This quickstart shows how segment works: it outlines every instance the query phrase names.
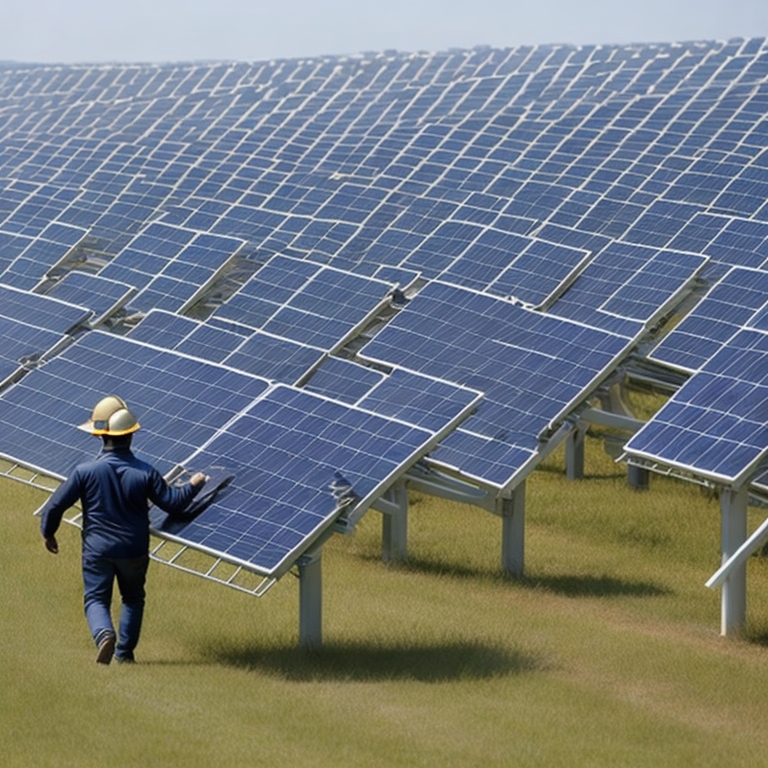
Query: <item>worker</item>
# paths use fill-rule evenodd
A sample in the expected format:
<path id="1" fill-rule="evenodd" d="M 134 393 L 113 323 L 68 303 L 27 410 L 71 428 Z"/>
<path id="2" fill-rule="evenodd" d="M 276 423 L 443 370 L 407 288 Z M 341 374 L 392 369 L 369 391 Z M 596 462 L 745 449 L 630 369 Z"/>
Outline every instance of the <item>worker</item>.
<path id="1" fill-rule="evenodd" d="M 169 486 L 157 469 L 136 457 L 131 450 L 132 436 L 141 426 L 122 398 L 111 395 L 100 400 L 93 409 L 90 420 L 79 427 L 103 439 L 102 449 L 96 459 L 78 465 L 64 483 L 58 487 L 42 510 L 41 530 L 47 551 L 57 554 L 60 549 L 55 535 L 65 511 L 79 501 L 82 509 L 82 566 L 85 616 L 97 648 L 96 662 L 108 665 L 114 656 L 118 662 L 133 662 L 135 648 L 139 640 L 145 602 L 145 580 L 149 559 L 149 508 L 151 503 L 173 516 L 182 513 L 207 480 L 203 473 L 195 473 L 186 485 Z M 116 579 L 122 600 L 118 635 L 115 632 L 110 613 L 113 585 Z"/>

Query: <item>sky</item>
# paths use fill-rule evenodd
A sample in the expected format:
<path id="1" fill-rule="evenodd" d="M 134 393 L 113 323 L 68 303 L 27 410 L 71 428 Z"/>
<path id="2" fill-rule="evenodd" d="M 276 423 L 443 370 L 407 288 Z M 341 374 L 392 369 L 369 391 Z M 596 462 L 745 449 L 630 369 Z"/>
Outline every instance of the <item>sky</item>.
<path id="1" fill-rule="evenodd" d="M 768 36 L 768 0 L 314 0 L 155 0 L 0 0 L 0 60 L 47 63 L 108 62 L 161 62 L 229 60 L 249 61 L 351 54 L 389 50 L 430 52 L 483 45 L 502 47 L 548 43 L 608 44 L 689 41 Z"/>

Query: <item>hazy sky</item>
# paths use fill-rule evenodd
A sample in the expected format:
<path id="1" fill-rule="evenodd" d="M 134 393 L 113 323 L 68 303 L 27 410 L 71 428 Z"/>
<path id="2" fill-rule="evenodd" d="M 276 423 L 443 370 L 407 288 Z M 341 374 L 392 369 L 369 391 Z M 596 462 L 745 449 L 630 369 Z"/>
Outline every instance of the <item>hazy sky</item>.
<path id="1" fill-rule="evenodd" d="M 599 43 L 662 42 L 768 36 L 768 0 L 314 0 L 145 0 L 0 0 L 0 60 L 39 62 L 153 62 L 203 60 L 257 60 L 396 49 L 402 51 L 437 51 L 453 47 L 468 48 L 476 45 L 507 46 L 547 43 Z"/>

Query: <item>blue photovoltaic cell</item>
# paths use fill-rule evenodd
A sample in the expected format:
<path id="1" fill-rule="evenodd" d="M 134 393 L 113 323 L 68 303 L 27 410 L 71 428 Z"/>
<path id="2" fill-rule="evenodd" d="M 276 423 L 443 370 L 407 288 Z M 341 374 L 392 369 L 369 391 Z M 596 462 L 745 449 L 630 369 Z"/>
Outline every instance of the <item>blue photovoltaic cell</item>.
<path id="1" fill-rule="evenodd" d="M 583 271 L 570 287 L 548 310 L 553 314 L 569 318 L 631 337 L 635 336 L 644 325 L 652 321 L 676 299 L 706 263 L 706 257 L 656 249 L 615 241 L 598 255 Z"/>
<path id="2" fill-rule="evenodd" d="M 127 335 L 132 339 L 214 362 L 222 362 L 244 342 L 251 333 L 250 329 L 244 329 L 247 333 L 239 333 L 221 328 L 211 326 L 199 321 L 162 310 L 151 310 Z"/>
<path id="3" fill-rule="evenodd" d="M 32 241 L 31 237 L 10 232 L 0 231 L 0 281 L 6 268 L 29 246 Z"/>
<path id="4" fill-rule="evenodd" d="M 48 271 L 66 257 L 87 234 L 85 230 L 56 222 L 52 222 L 19 253 L 0 275 L 0 282 L 25 290 L 32 290 L 45 276 Z"/>
<path id="5" fill-rule="evenodd" d="M 200 322 L 195 329 L 190 332 L 176 348 L 187 354 L 215 362 L 223 362 L 246 341 L 247 335 L 229 330 L 214 327 Z"/>
<path id="6" fill-rule="evenodd" d="M 195 236 L 194 231 L 155 222 L 151 224 L 131 241 L 122 251 L 100 270 L 99 274 L 104 277 L 129 284 L 139 289 L 145 288 L 155 276 L 161 274 L 169 262 L 174 259 Z"/>
<path id="7" fill-rule="evenodd" d="M 132 287 L 122 283 L 118 283 L 89 273 L 72 271 L 67 274 L 51 288 L 46 295 L 71 304 L 78 304 L 92 310 L 96 319 L 91 324 L 98 324 L 124 304 L 133 292 Z"/>
<path id="8" fill-rule="evenodd" d="M 212 317 L 236 322 L 302 343 L 330 351 L 337 347 L 386 300 L 392 289 L 391 285 L 376 279 L 308 263 L 288 257 L 274 257 L 263 267 L 234 295 L 214 312 Z"/>
<path id="9" fill-rule="evenodd" d="M 4 285 L 0 285 L 0 317 L 8 318 L 30 326 L 41 328 L 62 333 L 66 333 L 87 320 L 90 314 L 88 309 L 52 298 L 15 289 Z"/>
<path id="10" fill-rule="evenodd" d="M 26 364 L 31 362 L 56 345 L 63 338 L 61 333 L 41 328 L 33 327 L 19 321 L 0 316 L 0 384 Z"/>
<path id="11" fill-rule="evenodd" d="M 297 389 L 278 386 L 256 401 L 250 409 L 185 463 L 191 469 L 216 466 L 234 474 L 234 481 L 209 507 L 191 522 L 181 525 L 158 519 L 155 524 L 163 533 L 269 576 L 280 576 L 344 510 L 340 509 L 331 486 L 337 479 L 337 473 L 350 485 L 360 504 L 369 504 L 428 449 L 433 433 Z"/>
<path id="12" fill-rule="evenodd" d="M 140 291 L 131 301 L 131 306 L 142 312 L 158 308 L 174 311 L 182 310 L 232 259 L 242 247 L 243 241 L 237 238 L 208 234 L 160 223 L 153 223 L 137 236 L 99 272 L 100 276 L 132 285 Z"/>
<path id="13" fill-rule="evenodd" d="M 438 431 L 447 423 L 454 419 L 471 405 L 479 402 L 482 393 L 402 369 L 395 369 L 357 403 L 362 408 L 434 431 Z"/>
<path id="14" fill-rule="evenodd" d="M 91 331 L 46 364 L 29 372 L 22 380 L 5 391 L 0 398 L 0 418 L 3 453 L 21 462 L 64 478 L 74 465 L 97 452 L 100 442 L 75 427 L 87 420 L 93 406 L 104 395 L 110 393 L 122 396 L 136 414 L 142 427 L 136 438 L 136 448 L 165 474 L 211 437 L 214 432 L 247 407 L 269 384 L 264 380 L 217 365 L 156 348 L 99 331 Z"/>
<path id="15" fill-rule="evenodd" d="M 522 468 L 536 456 L 536 449 L 513 444 L 505 443 L 491 437 L 474 433 L 466 429 L 458 428 L 442 441 L 438 449 L 429 459 L 445 467 L 458 470 L 466 477 L 499 486 L 503 485 L 510 477 L 511 468 Z"/>
<path id="16" fill-rule="evenodd" d="M 164 310 L 152 310 L 128 333 L 128 337 L 135 341 L 151 344 L 165 349 L 174 350 L 199 326 L 199 322 Z"/>
<path id="17" fill-rule="evenodd" d="M 760 328 L 759 311 L 768 304 L 768 273 L 758 270 L 735 267 L 722 277 L 687 315 L 667 334 L 648 356 L 653 360 L 690 371 L 698 370 L 742 328 L 748 325 Z"/>
<path id="18" fill-rule="evenodd" d="M 374 369 L 355 362 L 335 357 L 329 357 L 322 361 L 302 387 L 308 391 L 320 394 L 352 404 L 356 403 L 384 378 L 385 374 Z"/>
<path id="19" fill-rule="evenodd" d="M 288 384 L 296 384 L 326 356 L 324 350 L 302 344 L 283 338 L 273 336 L 265 332 L 255 332 L 221 362 L 227 365 L 266 378 Z M 185 348 L 187 344 L 183 344 L 181 348 Z"/>
<path id="20" fill-rule="evenodd" d="M 243 240 L 204 233 L 199 233 L 172 259 L 166 264 L 160 273 L 153 277 L 131 302 L 131 305 L 142 311 L 147 311 L 153 308 L 160 308 L 172 311 L 180 311 L 198 295 L 222 270 L 234 257 L 243 245 Z"/>
<path id="21" fill-rule="evenodd" d="M 746 325 L 750 328 L 763 331 L 768 333 L 768 303 L 750 319 Z"/>
<path id="22" fill-rule="evenodd" d="M 703 365 L 641 430 L 632 437 L 624 448 L 628 456 L 656 462 L 722 483 L 738 485 L 745 481 L 768 449 L 768 335 L 758 331 L 742 330 L 722 349 Z"/>
<path id="23" fill-rule="evenodd" d="M 512 296 L 518 300 L 534 306 L 541 306 L 555 298 L 576 275 L 579 269 L 590 257 L 586 251 L 535 239 L 513 263 L 509 265 L 489 287 L 490 292 L 507 296 Z"/>
<path id="24" fill-rule="evenodd" d="M 740 266 L 750 268 L 764 268 L 768 262 L 768 222 L 755 221 L 702 213 L 698 213 L 669 246 L 673 248 L 704 254 L 711 258 L 711 263 L 707 268 L 705 274 L 708 279 L 713 280 L 717 279 L 727 272 L 731 266 Z"/>
<path id="25" fill-rule="evenodd" d="M 464 425 L 465 429 L 497 442 L 497 454 L 528 458 L 537 449 L 541 435 L 560 421 L 583 400 L 629 349 L 628 340 L 600 330 L 528 310 L 500 299 L 434 281 L 428 285 L 384 328 L 359 352 L 363 358 L 408 369 L 474 389 L 485 394 L 476 412 Z M 483 471 L 474 475 L 494 485 L 504 486 L 523 465 L 511 464 L 501 467 L 495 460 Z M 440 462 L 442 448 L 433 455 Z"/>
<path id="26" fill-rule="evenodd" d="M 531 238 L 515 234 L 490 230 L 486 230 L 446 269 L 440 275 L 440 279 L 444 281 L 454 283 L 478 290 L 484 290 L 498 279 L 499 275 L 520 257 L 532 243 Z"/>
<path id="27" fill-rule="evenodd" d="M 214 312 L 213 317 L 220 320 L 227 320 L 243 324 L 255 329 L 260 329 L 275 313 L 283 304 L 287 304 L 293 297 L 323 266 L 319 264 L 291 258 L 278 256 L 273 258 L 259 269 L 242 287 Z"/>
<path id="28" fill-rule="evenodd" d="M 220 363 L 254 375 L 289 384 L 295 384 L 326 355 L 323 350 L 257 331 L 244 336 L 194 320 L 160 310 L 153 310 L 129 333 L 131 339 L 141 341 L 189 355 Z"/>

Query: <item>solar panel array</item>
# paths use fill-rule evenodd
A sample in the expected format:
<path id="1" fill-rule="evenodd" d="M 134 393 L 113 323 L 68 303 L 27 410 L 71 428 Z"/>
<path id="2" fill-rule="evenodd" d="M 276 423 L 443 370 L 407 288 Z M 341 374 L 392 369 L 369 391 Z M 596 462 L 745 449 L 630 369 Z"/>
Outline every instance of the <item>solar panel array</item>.
<path id="1" fill-rule="evenodd" d="M 768 245 L 768 45 L 760 39 L 660 45 L 526 47 L 412 54 L 393 53 L 258 62 L 143 65 L 3 66 L 0 70 L 0 280 L 0 306 L 3 366 L 12 384 L 0 389 L 1 452 L 59 476 L 93 447 L 71 431 L 105 389 L 118 391 L 147 414 L 142 448 L 164 467 L 227 457 L 239 479 L 210 515 L 187 532 L 195 543 L 267 573 L 281 572 L 339 513 L 326 494 L 286 477 L 291 508 L 313 520 L 300 544 L 285 525 L 276 535 L 221 536 L 214 515 L 230 515 L 238 498 L 289 511 L 267 492 L 253 490 L 274 468 L 260 460 L 270 445 L 256 430 L 283 430 L 290 451 L 319 467 L 325 459 L 302 444 L 301 410 L 317 429 L 344 423 L 362 441 L 371 439 L 371 423 L 409 435 L 405 453 L 399 437 L 381 446 L 382 471 L 367 469 L 352 484 L 366 496 L 381 492 L 421 454 L 496 492 L 521 482 L 553 437 L 565 429 L 630 355 L 641 356 L 675 311 L 703 301 L 653 349 L 649 361 L 690 373 L 686 389 L 715 375 L 760 401 L 760 338 L 768 313 L 760 302 Z M 662 423 L 667 437 L 699 412 L 686 407 L 680 421 L 662 412 L 627 447 L 719 482 L 739 482 L 761 462 L 761 430 L 744 428 L 743 467 L 732 457 L 720 465 L 711 458 L 722 446 L 702 451 L 700 464 L 645 438 Z M 20 294 L 31 311 L 15 317 L 3 308 Z M 41 414 L 61 414 L 51 436 Z M 735 413 L 719 403 L 712 411 L 728 421 Z M 45 325 L 51 306 L 62 327 Z"/>

